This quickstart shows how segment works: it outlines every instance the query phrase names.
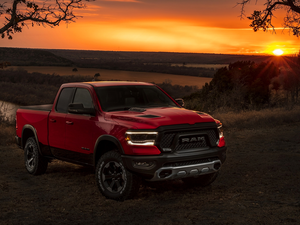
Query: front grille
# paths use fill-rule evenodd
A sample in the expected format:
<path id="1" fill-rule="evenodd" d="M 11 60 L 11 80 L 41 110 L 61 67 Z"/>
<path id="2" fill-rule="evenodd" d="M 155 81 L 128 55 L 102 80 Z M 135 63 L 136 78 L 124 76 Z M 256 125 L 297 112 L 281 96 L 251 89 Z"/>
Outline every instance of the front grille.
<path id="1" fill-rule="evenodd" d="M 182 151 L 192 149 L 199 149 L 203 148 L 216 146 L 217 141 L 218 137 L 216 129 L 208 129 L 202 130 L 198 129 L 196 130 L 175 131 L 171 131 L 163 133 L 160 143 L 160 146 L 162 150 L 168 149 L 170 152 L 170 150 L 175 151 Z M 185 138 L 186 136 L 187 141 L 180 141 L 181 138 Z M 197 138 L 201 139 L 198 142 Z"/>
<path id="2" fill-rule="evenodd" d="M 195 160 L 179 162 L 168 163 L 164 164 L 164 167 L 173 167 L 186 166 L 199 164 L 212 162 L 216 160 L 220 160 L 219 159 L 218 157 L 212 157 L 214 158 L 210 158 Z"/>

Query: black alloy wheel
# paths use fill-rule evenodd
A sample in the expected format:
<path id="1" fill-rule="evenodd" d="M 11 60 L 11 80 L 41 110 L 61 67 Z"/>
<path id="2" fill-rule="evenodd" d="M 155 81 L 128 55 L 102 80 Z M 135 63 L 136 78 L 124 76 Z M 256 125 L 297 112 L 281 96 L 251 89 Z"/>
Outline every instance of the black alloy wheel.
<path id="1" fill-rule="evenodd" d="M 140 179 L 125 168 L 120 154 L 115 150 L 113 151 L 109 151 L 103 154 L 99 160 L 96 168 L 96 172 L 95 176 L 99 190 L 106 198 L 121 201 L 133 198 L 137 193 L 139 189 L 140 183 Z"/>
<path id="2" fill-rule="evenodd" d="M 39 153 L 38 147 L 36 141 L 34 137 L 31 137 L 27 139 L 24 150 L 24 157 L 26 170 L 31 174 L 34 175 L 40 175 L 45 173 L 47 169 L 48 165 L 48 161 Z"/>

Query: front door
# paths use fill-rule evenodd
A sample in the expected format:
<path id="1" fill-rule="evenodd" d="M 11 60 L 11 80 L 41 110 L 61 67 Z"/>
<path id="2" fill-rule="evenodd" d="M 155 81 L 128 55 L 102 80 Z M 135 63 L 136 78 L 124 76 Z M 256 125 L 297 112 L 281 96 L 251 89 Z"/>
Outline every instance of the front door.
<path id="1" fill-rule="evenodd" d="M 97 132 L 97 117 L 85 114 L 67 114 L 65 121 L 66 125 L 65 148 L 68 151 L 72 151 L 72 158 L 74 161 L 91 164 L 93 159 L 94 146 L 97 138 L 99 134 Z M 90 93 L 88 89 L 82 88 L 77 88 L 74 97 L 73 103 L 82 103 L 84 108 L 95 108 L 93 100 Z"/>

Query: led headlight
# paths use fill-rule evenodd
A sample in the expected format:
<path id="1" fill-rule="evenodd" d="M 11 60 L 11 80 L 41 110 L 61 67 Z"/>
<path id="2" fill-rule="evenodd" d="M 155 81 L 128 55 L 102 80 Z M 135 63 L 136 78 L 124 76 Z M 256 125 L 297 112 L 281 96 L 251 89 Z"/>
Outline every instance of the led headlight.
<path id="1" fill-rule="evenodd" d="M 219 137 L 220 138 L 224 137 L 223 129 L 222 125 L 222 123 L 219 127 L 218 125 Z"/>
<path id="2" fill-rule="evenodd" d="M 222 124 L 219 120 L 215 120 L 215 122 L 216 122 L 219 134 L 219 138 L 217 142 L 217 144 L 219 144 L 219 140 L 223 137 L 224 137 L 223 129 Z"/>
<path id="3" fill-rule="evenodd" d="M 129 145 L 154 145 L 157 137 L 158 132 L 145 132 L 131 131 L 127 131 L 125 134 L 125 139 Z"/>

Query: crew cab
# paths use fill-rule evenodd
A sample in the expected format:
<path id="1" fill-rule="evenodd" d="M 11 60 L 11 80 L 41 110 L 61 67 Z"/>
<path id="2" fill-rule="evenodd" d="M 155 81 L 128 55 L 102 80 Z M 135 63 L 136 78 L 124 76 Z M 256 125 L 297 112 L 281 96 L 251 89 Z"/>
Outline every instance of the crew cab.
<path id="1" fill-rule="evenodd" d="M 220 169 L 226 158 L 226 149 L 221 122 L 202 112 L 188 110 L 184 108 L 159 87 L 153 84 L 140 82 L 102 82 L 71 83 L 63 84 L 60 88 L 52 105 L 23 106 L 18 109 L 16 115 L 16 142 L 24 151 L 25 165 L 28 172 L 33 175 L 45 174 L 49 162 L 56 159 L 94 167 L 97 184 L 100 191 L 107 198 L 118 200 L 123 200 L 131 198 L 138 192 L 141 180 L 153 182 L 175 179 L 180 179 L 189 184 L 205 186 L 211 184 L 216 178 Z"/>

